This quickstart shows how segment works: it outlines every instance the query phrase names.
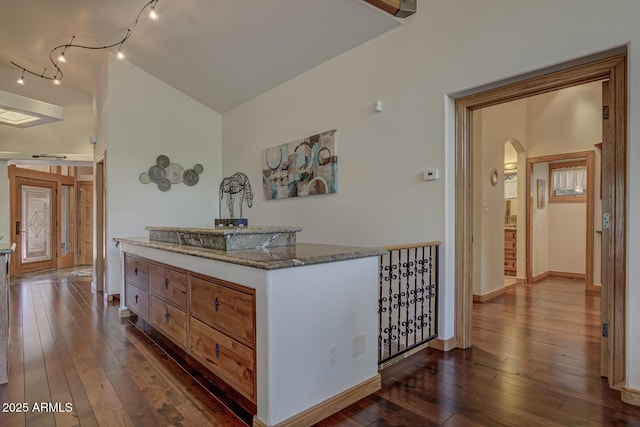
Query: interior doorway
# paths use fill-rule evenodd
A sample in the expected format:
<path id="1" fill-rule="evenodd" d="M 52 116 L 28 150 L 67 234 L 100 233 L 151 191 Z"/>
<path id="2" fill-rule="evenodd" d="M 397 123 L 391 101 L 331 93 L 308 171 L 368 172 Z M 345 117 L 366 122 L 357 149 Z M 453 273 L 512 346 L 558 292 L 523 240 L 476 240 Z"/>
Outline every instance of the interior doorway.
<path id="1" fill-rule="evenodd" d="M 57 229 L 56 225 L 57 199 L 57 182 L 21 177 L 17 177 L 15 181 L 16 185 L 15 192 L 15 202 L 13 207 L 15 230 L 15 241 L 19 256 L 14 256 L 18 275 L 31 272 L 56 268 L 57 262 Z"/>
<path id="2" fill-rule="evenodd" d="M 85 238 L 92 239 L 92 226 L 93 212 L 92 198 L 79 197 L 81 188 L 92 187 L 93 175 L 93 167 L 87 164 L 78 162 L 74 165 L 54 165 L 21 161 L 10 162 L 8 170 L 10 202 L 10 222 L 13 228 L 11 241 L 17 244 L 16 256 L 11 257 L 10 271 L 13 276 L 43 271 L 91 264 L 93 248 L 90 249 L 91 255 L 86 263 L 86 244 L 80 233 L 88 234 Z M 90 221 L 86 220 L 88 214 Z"/>
<path id="3" fill-rule="evenodd" d="M 626 49 L 598 57 L 584 59 L 580 65 L 575 65 L 540 71 L 536 77 L 524 78 L 520 81 L 459 98 L 456 101 L 456 252 L 455 260 L 456 306 L 456 339 L 458 346 L 465 348 L 472 346 L 471 336 L 473 289 L 474 228 L 473 223 L 473 146 L 472 141 L 473 111 L 481 108 L 594 81 L 608 80 L 610 89 L 602 96 L 609 99 L 607 113 L 608 126 L 604 126 L 603 134 L 602 159 L 603 212 L 609 215 L 610 227 L 602 232 L 603 252 L 603 321 L 609 328 L 607 350 L 602 355 L 608 359 L 608 370 L 606 374 L 612 387 L 624 382 L 625 368 L 625 320 L 624 309 L 626 300 L 625 291 L 625 269 L 626 255 L 624 242 L 626 234 L 625 201 L 626 139 Z M 611 316 L 614 307 L 618 308 L 615 316 Z M 532 237 L 527 234 L 527 242 Z"/>

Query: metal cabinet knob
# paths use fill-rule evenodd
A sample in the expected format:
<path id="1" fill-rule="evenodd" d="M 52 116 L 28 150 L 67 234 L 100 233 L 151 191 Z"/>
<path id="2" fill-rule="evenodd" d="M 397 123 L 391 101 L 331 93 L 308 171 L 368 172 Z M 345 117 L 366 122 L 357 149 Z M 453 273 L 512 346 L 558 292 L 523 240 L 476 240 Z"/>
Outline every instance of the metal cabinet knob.
<path id="1" fill-rule="evenodd" d="M 165 289 L 168 289 L 169 283 L 169 279 L 167 278 L 165 278 L 164 283 Z"/>
<path id="2" fill-rule="evenodd" d="M 219 307 L 220 303 L 219 302 L 218 297 L 215 297 L 214 304 L 216 313 L 217 312 L 219 311 Z"/>
<path id="3" fill-rule="evenodd" d="M 220 354 L 220 350 L 219 345 L 220 344 L 216 343 L 215 348 L 215 352 L 216 358 L 219 358 Z"/>

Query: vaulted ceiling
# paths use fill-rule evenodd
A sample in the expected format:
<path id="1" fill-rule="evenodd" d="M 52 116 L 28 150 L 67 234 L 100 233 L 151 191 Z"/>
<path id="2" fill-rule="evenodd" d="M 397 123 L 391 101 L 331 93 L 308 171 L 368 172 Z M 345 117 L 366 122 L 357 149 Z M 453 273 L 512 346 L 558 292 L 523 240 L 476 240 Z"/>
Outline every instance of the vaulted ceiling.
<path id="1" fill-rule="evenodd" d="M 128 61 L 218 112 L 222 113 L 308 70 L 321 63 L 400 25 L 402 21 L 362 0 L 159 0 L 156 7 L 160 20 L 151 22 L 143 15 L 134 32 L 122 47 Z M 53 47 L 67 43 L 76 35 L 74 43 L 97 46 L 109 44 L 122 38 L 128 28 L 132 28 L 136 16 L 145 4 L 146 0 L 69 0 L 59 1 L 22 0 L 3 3 L 0 9 L 0 65 L 11 68 L 10 60 L 38 73 L 46 67 L 49 75 L 53 69 L 48 53 Z M 94 81 L 104 50 L 68 49 L 62 85 L 92 94 Z M 26 75 L 26 83 L 37 77 Z M 21 70 L 15 67 L 17 80 Z"/>

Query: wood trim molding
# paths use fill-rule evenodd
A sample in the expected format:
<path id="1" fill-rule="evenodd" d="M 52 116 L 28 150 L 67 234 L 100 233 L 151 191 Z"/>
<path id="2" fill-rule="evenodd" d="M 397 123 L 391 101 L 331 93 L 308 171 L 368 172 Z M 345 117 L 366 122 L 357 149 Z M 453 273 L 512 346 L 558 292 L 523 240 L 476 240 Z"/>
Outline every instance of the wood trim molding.
<path id="1" fill-rule="evenodd" d="M 455 245 L 455 336 L 461 348 L 467 348 L 472 345 L 471 334 L 473 290 L 473 212 L 472 115 L 474 110 L 586 83 L 609 79 L 612 97 L 610 108 L 611 135 L 609 148 L 605 146 L 609 141 L 603 140 L 603 165 L 608 164 L 607 172 L 603 171 L 603 186 L 608 185 L 613 193 L 611 211 L 612 229 L 601 236 L 612 244 L 608 259 L 612 269 L 608 288 L 612 291 L 610 303 L 612 317 L 609 324 L 611 348 L 609 353 L 612 364 L 609 377 L 610 384 L 619 383 L 625 372 L 625 340 L 626 233 L 626 165 L 627 82 L 626 47 L 609 52 L 526 74 L 515 78 L 478 88 L 477 92 L 461 96 L 455 99 Z M 532 165 L 527 162 L 527 187 L 530 188 L 530 176 Z M 531 264 L 527 268 L 527 281 L 532 279 Z M 527 226 L 525 233 L 527 241 L 531 239 L 531 232 Z M 531 212 L 526 211 L 527 221 Z M 603 187 L 603 196 L 607 193 Z"/>
<path id="2" fill-rule="evenodd" d="M 437 350 L 446 352 L 459 347 L 455 337 L 451 337 L 447 339 L 437 338 L 431 341 L 429 341 L 428 346 L 429 347 Z"/>
<path id="3" fill-rule="evenodd" d="M 595 175 L 595 150 L 581 151 L 527 158 L 527 163 L 526 188 L 529 193 L 526 198 L 526 266 L 527 276 L 534 283 L 542 279 L 537 276 L 534 278 L 532 273 L 533 233 L 533 196 L 530 192 L 533 173 L 533 165 L 537 163 L 547 163 L 561 160 L 576 159 L 583 159 L 587 169 L 586 220 L 586 248 L 585 259 L 586 273 L 584 276 L 586 287 L 593 285 L 593 273 L 594 217 L 595 195 L 594 189 Z M 550 274 L 553 276 L 558 276 L 561 274 Z"/>
<path id="4" fill-rule="evenodd" d="M 591 285 L 586 287 L 586 295 L 597 296 L 601 296 L 602 294 L 602 286 L 598 285 Z"/>
<path id="5" fill-rule="evenodd" d="M 516 285 L 517 281 L 513 283 L 509 284 L 497 289 L 484 294 L 473 294 L 473 302 L 483 303 L 489 300 L 502 294 L 512 287 Z"/>
<path id="6" fill-rule="evenodd" d="M 534 276 L 532 276 L 531 283 L 536 283 L 550 277 L 550 272 L 548 271 L 541 273 Z"/>
<path id="7" fill-rule="evenodd" d="M 255 416 L 253 419 L 253 427 L 282 427 L 305 426 L 310 426 L 345 408 L 367 396 L 381 389 L 381 374 L 376 374 L 375 376 L 340 393 L 314 406 L 279 423 L 272 425 L 266 424 Z"/>
<path id="8" fill-rule="evenodd" d="M 640 390 L 634 389 L 627 386 L 621 386 L 621 400 L 626 403 L 632 405 L 640 407 Z"/>
<path id="9" fill-rule="evenodd" d="M 566 272 L 550 270 L 533 276 L 532 281 L 534 283 L 541 281 L 550 277 L 555 277 L 580 280 L 585 280 L 586 276 L 586 273 Z"/>
<path id="10" fill-rule="evenodd" d="M 390 14 L 399 18 L 404 18 L 409 16 L 415 13 L 417 9 L 417 0 L 364 0 L 365 2 L 370 4 Z"/>

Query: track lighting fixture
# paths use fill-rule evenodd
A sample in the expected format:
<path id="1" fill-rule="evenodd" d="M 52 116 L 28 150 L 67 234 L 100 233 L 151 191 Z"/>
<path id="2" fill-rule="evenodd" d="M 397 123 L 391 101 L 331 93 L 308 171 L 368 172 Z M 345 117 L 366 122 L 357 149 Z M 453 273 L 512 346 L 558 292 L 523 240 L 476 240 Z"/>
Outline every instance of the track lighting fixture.
<path id="1" fill-rule="evenodd" d="M 148 18 L 150 21 L 154 22 L 158 21 L 159 17 L 155 9 L 155 5 L 157 2 L 157 0 L 155 0 L 149 11 Z"/>
<path id="2" fill-rule="evenodd" d="M 127 30 L 123 38 L 113 43 L 101 46 L 94 46 L 74 44 L 75 34 L 69 43 L 54 47 L 50 52 L 49 57 L 51 62 L 55 68 L 55 72 L 52 77 L 45 74 L 47 68 L 40 74 L 34 72 L 29 69 L 11 61 L 11 64 L 22 70 L 21 76 L 17 81 L 18 84 L 23 85 L 25 84 L 24 76 L 25 72 L 38 77 L 52 81 L 54 85 L 60 85 L 63 78 L 63 72 L 59 65 L 67 63 L 65 54 L 69 48 L 77 48 L 93 50 L 100 50 L 109 49 L 118 46 L 115 57 L 119 60 L 124 60 L 125 56 L 122 50 L 123 45 L 133 33 L 143 12 L 148 8 L 150 9 L 148 14 L 149 20 L 154 22 L 158 20 L 158 15 L 155 9 L 158 0 L 149 0 L 142 8 L 139 12 L 132 27 Z M 61 49 L 63 49 L 54 61 L 54 55 Z"/>

